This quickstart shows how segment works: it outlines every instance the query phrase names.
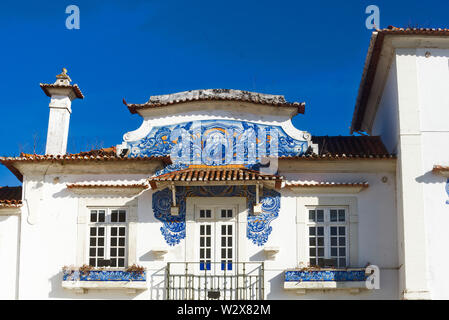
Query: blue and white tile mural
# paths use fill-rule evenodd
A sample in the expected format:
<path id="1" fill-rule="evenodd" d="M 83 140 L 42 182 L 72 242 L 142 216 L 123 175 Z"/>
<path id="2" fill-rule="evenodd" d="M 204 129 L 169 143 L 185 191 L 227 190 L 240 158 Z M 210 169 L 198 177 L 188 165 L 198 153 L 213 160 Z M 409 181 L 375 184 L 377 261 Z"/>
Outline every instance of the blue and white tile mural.
<path id="1" fill-rule="evenodd" d="M 278 217 L 280 206 L 280 193 L 274 190 L 265 189 L 261 197 L 262 209 L 262 213 L 257 215 L 251 215 L 256 196 L 255 186 L 221 186 L 199 187 L 177 187 L 176 188 L 176 200 L 179 205 L 179 216 L 173 216 L 169 213 L 172 202 L 172 191 L 168 188 L 155 192 L 152 199 L 154 216 L 163 223 L 161 231 L 167 243 L 172 246 L 179 244 L 181 240 L 185 238 L 185 226 L 186 206 L 185 197 L 247 197 L 248 210 L 247 225 L 247 238 L 251 240 L 254 244 L 261 246 L 267 242 L 268 238 L 272 231 L 271 222 Z"/>
<path id="2" fill-rule="evenodd" d="M 242 121 L 228 120 L 202 120 L 161 127 L 153 127 L 147 136 L 138 141 L 128 142 L 129 157 L 152 156 L 166 156 L 170 154 L 173 164 L 194 164 L 217 165 L 240 164 L 255 164 L 260 162 L 262 156 L 294 156 L 303 154 L 308 148 L 308 140 L 298 140 L 291 137 L 279 126 L 271 126 Z"/>
<path id="3" fill-rule="evenodd" d="M 365 269 L 359 269 L 355 270 L 311 270 L 303 271 L 299 270 L 287 271 L 285 273 L 285 282 L 298 282 L 329 281 L 365 281 L 368 277 L 365 273 Z"/>

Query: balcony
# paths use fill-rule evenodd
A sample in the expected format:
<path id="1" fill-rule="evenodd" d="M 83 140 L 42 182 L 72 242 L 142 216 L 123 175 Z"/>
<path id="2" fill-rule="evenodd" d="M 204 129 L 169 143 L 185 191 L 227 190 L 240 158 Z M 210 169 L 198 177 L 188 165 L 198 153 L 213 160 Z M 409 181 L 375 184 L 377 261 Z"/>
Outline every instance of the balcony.
<path id="1" fill-rule="evenodd" d="M 264 266 L 263 262 L 240 262 L 223 264 L 219 262 L 215 263 L 183 262 L 173 262 L 167 263 L 166 272 L 166 298 L 169 300 L 264 300 Z"/>
<path id="2" fill-rule="evenodd" d="M 290 270 L 285 270 L 284 290 L 294 290 L 299 294 L 305 294 L 307 290 L 348 290 L 352 293 L 357 293 L 364 289 L 368 289 L 367 280 L 371 273 L 367 273 L 369 269 L 361 268 L 350 268 L 346 269 L 330 268 L 319 269 L 307 268 L 302 269 Z"/>
<path id="3" fill-rule="evenodd" d="M 121 269 L 113 270 L 115 269 L 99 270 L 86 270 L 63 268 L 63 274 L 62 287 L 66 289 L 73 290 L 77 293 L 86 293 L 88 289 L 124 289 L 129 293 L 135 293 L 139 290 L 147 290 L 146 271 L 139 272 L 133 271 L 128 271 Z"/>

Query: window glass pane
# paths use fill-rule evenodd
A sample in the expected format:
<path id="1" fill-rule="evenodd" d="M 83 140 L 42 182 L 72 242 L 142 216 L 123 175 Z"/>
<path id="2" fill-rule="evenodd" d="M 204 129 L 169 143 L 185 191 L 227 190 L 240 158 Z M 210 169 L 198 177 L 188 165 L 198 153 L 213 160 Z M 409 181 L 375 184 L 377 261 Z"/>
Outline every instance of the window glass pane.
<path id="1" fill-rule="evenodd" d="M 331 237 L 331 246 L 336 246 L 337 244 L 337 237 Z"/>
<path id="2" fill-rule="evenodd" d="M 200 210 L 200 218 L 204 218 L 205 216 L 205 210 Z"/>
<path id="3" fill-rule="evenodd" d="M 323 222 L 324 220 L 324 211 L 322 210 L 317 210 L 316 213 L 317 214 L 316 219 L 317 222 Z"/>
<path id="4" fill-rule="evenodd" d="M 206 217 L 209 218 L 211 217 L 211 210 L 206 210 Z"/>
<path id="5" fill-rule="evenodd" d="M 228 210 L 228 216 L 229 218 L 233 216 L 233 211 L 232 210 Z"/>
<path id="6" fill-rule="evenodd" d="M 330 230 L 330 234 L 333 235 L 337 235 L 337 227 L 331 227 Z"/>
<path id="7" fill-rule="evenodd" d="M 330 221 L 332 222 L 336 222 L 337 220 L 337 210 L 330 210 Z"/>
<path id="8" fill-rule="evenodd" d="M 339 237 L 339 244 L 340 246 L 344 246 L 345 244 L 345 237 Z"/>
<path id="9" fill-rule="evenodd" d="M 324 227 L 317 227 L 317 235 L 324 235 Z"/>
<path id="10" fill-rule="evenodd" d="M 315 246 L 316 244 L 316 238 L 312 237 L 310 237 L 309 240 L 309 245 L 311 246 Z"/>
<path id="11" fill-rule="evenodd" d="M 99 210 L 98 218 L 98 222 L 105 222 L 105 210 Z"/>
<path id="12" fill-rule="evenodd" d="M 324 257 L 324 248 L 318 248 L 318 256 L 323 257 Z"/>
<path id="13" fill-rule="evenodd" d="M 116 210 L 112 210 L 111 213 L 111 222 L 118 222 L 118 211 Z"/>
<path id="14" fill-rule="evenodd" d="M 226 211 L 227 210 L 223 209 L 221 211 L 221 217 L 224 218 L 226 217 Z"/>
<path id="15" fill-rule="evenodd" d="M 345 210 L 338 210 L 338 221 L 340 222 L 344 222 L 345 220 Z"/>
<path id="16" fill-rule="evenodd" d="M 97 211 L 95 210 L 91 210 L 90 221 L 93 222 L 97 222 Z"/>
<path id="17" fill-rule="evenodd" d="M 309 235 L 315 235 L 315 227 L 309 227 Z"/>
<path id="18" fill-rule="evenodd" d="M 318 245 L 319 246 L 324 246 L 324 237 L 317 237 Z"/>
<path id="19" fill-rule="evenodd" d="M 331 256 L 337 256 L 337 248 L 331 248 Z"/>
<path id="20" fill-rule="evenodd" d="M 122 210 L 120 210 L 119 213 L 119 222 L 126 222 L 126 211 Z"/>
<path id="21" fill-rule="evenodd" d="M 309 221 L 311 222 L 315 222 L 315 210 L 309 210 Z"/>

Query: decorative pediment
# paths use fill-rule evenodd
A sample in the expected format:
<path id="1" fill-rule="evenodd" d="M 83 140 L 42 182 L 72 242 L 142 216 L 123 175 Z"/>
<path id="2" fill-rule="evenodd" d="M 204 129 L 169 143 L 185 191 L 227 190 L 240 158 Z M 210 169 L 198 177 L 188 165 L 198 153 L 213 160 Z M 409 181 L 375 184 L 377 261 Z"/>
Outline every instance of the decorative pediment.
<path id="1" fill-rule="evenodd" d="M 252 165 L 260 163 L 264 157 L 299 156 L 305 153 L 311 144 L 311 136 L 307 133 L 289 127 L 285 128 L 295 134 L 289 134 L 283 129 L 287 126 L 261 124 L 247 121 L 229 120 L 198 120 L 163 126 L 156 126 L 147 128 L 147 133 L 139 139 L 134 141 L 126 141 L 118 147 L 122 150 L 126 149 L 129 158 L 145 156 L 165 156 L 170 155 L 173 164 L 216 165 Z"/>

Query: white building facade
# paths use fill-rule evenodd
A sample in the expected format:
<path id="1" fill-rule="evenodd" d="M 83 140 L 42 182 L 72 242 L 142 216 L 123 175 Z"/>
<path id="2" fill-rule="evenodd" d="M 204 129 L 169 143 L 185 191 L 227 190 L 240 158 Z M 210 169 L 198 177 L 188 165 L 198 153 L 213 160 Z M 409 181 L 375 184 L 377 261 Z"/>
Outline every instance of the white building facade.
<path id="1" fill-rule="evenodd" d="M 281 96 L 222 89 L 197 90 L 153 97 L 145 104 L 126 104 L 130 112 L 142 116 L 142 126 L 126 134 L 116 147 L 68 155 L 66 149 L 72 101 L 84 96 L 63 70 L 54 84 L 40 84 L 51 100 L 46 154 L 0 158 L 1 162 L 22 182 L 22 187 L 0 187 L 0 270 L 5 276 L 0 291 L 1 299 L 408 299 L 444 299 L 449 297 L 449 284 L 444 276 L 444 257 L 441 253 L 448 236 L 444 229 L 447 212 L 449 157 L 445 149 L 448 139 L 449 91 L 445 90 L 449 79 L 449 32 L 445 30 L 407 30 L 391 28 L 373 34 L 351 129 L 366 132 L 371 136 L 319 137 L 295 128 L 290 121 L 293 116 L 304 113 L 305 103 L 289 103 Z"/>

